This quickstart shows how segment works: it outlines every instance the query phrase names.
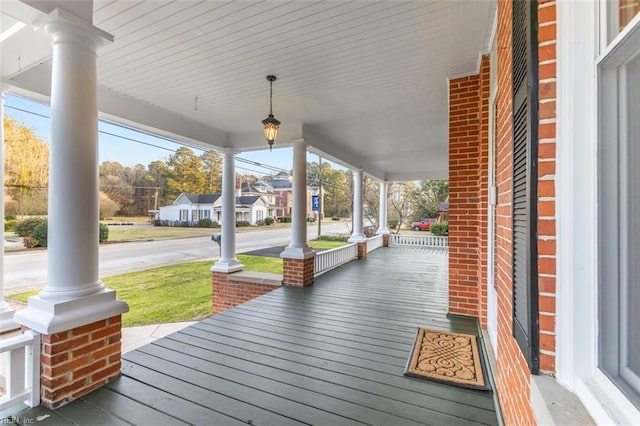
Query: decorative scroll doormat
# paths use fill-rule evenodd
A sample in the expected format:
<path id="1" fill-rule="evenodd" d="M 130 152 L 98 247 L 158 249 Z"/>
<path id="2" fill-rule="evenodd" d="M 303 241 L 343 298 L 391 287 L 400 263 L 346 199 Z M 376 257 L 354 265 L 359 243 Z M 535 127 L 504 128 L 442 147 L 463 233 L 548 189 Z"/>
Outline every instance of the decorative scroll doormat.
<path id="1" fill-rule="evenodd" d="M 486 381 L 476 336 L 467 334 L 451 333 L 434 330 L 419 328 L 415 342 L 405 371 L 405 375 L 473 389 L 486 390 L 490 389 Z"/>

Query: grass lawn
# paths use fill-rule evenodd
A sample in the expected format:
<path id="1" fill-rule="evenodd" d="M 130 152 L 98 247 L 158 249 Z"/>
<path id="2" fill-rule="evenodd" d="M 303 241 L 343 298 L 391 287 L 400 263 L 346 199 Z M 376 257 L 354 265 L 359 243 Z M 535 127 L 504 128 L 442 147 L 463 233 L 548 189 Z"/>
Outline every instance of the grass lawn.
<path id="1" fill-rule="evenodd" d="M 211 261 L 199 261 L 151 269 L 146 271 L 129 273 L 105 278 L 103 280 L 108 287 L 117 291 L 118 298 L 127 302 L 131 311 L 123 315 L 122 319 L 124 327 L 163 323 L 200 320 L 211 314 Z M 256 256 L 238 255 L 238 259 L 244 264 L 245 270 L 275 273 L 282 273 L 282 259 Z M 25 302 L 29 296 L 36 295 L 38 291 L 14 294 L 7 298 Z"/>
<path id="2" fill-rule="evenodd" d="M 123 323 L 124 327 L 163 323 L 199 320 L 211 314 L 211 261 L 199 261 L 156 268 L 144 271 L 123 274 L 104 278 L 103 280 L 108 287 L 117 291 L 118 298 L 127 302 L 131 311 L 123 315 Z M 245 255 L 239 254 L 237 259 L 245 266 L 244 270 L 281 274 L 283 263 L 281 258 Z M 343 246 L 344 242 L 311 240 L 309 244 L 312 248 L 327 249 Z M 39 290 L 7 296 L 11 299 L 26 303 L 29 296 L 36 295 Z M 174 230 L 193 231 L 198 229 L 180 228 L 154 228 L 162 230 Z"/>
<path id="3" fill-rule="evenodd" d="M 201 236 L 209 236 L 215 233 L 221 233 L 220 228 L 193 228 L 171 227 L 158 227 L 148 224 L 137 224 L 133 226 L 109 226 L 109 237 L 108 241 L 125 241 L 144 240 L 164 238 L 194 237 Z M 283 223 L 281 224 L 274 224 L 269 226 L 249 227 L 240 227 L 236 228 L 236 233 L 241 233 L 280 228 L 291 228 L 291 223 Z"/>
<path id="4" fill-rule="evenodd" d="M 310 240 L 312 241 L 308 241 L 308 245 L 313 248 L 318 249 L 331 249 L 343 246 L 347 244 L 346 242 L 334 241 Z"/>
<path id="5" fill-rule="evenodd" d="M 212 235 L 217 230 L 208 228 L 190 228 L 142 226 L 109 226 L 109 241 L 145 240 L 161 238 L 171 238 Z"/>

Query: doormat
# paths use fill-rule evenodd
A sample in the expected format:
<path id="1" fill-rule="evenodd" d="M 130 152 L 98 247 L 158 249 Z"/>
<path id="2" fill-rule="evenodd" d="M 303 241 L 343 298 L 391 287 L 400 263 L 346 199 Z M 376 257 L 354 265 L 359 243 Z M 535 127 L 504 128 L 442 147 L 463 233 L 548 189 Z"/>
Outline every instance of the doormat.
<path id="1" fill-rule="evenodd" d="M 451 333 L 434 330 L 419 328 L 415 342 L 405 371 L 405 375 L 472 389 L 485 390 L 490 389 L 486 382 L 480 353 L 476 336 L 467 334 Z"/>

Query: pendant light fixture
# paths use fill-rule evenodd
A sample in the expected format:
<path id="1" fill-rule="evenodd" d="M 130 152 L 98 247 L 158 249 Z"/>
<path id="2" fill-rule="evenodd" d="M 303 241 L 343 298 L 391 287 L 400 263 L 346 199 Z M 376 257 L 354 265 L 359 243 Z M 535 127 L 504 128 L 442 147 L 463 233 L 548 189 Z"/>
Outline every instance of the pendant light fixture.
<path id="1" fill-rule="evenodd" d="M 264 134 L 267 141 L 269 145 L 270 150 L 272 150 L 272 146 L 277 137 L 278 130 L 281 122 L 274 117 L 273 113 L 272 100 L 273 92 L 272 87 L 273 83 L 276 79 L 276 76 L 272 75 L 269 75 L 265 78 L 269 81 L 270 87 L 270 109 L 268 117 L 261 121 L 264 126 Z"/>

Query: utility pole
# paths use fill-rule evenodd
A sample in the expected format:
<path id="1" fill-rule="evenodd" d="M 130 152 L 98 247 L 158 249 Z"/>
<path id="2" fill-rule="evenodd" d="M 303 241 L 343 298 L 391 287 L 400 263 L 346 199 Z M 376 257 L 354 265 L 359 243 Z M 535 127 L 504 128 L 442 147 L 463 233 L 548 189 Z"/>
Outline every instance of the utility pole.
<path id="1" fill-rule="evenodd" d="M 318 208 L 317 233 L 318 239 L 321 235 L 322 211 L 323 211 L 322 194 L 322 160 L 320 155 L 318 155 L 319 162 L 318 185 Z"/>

